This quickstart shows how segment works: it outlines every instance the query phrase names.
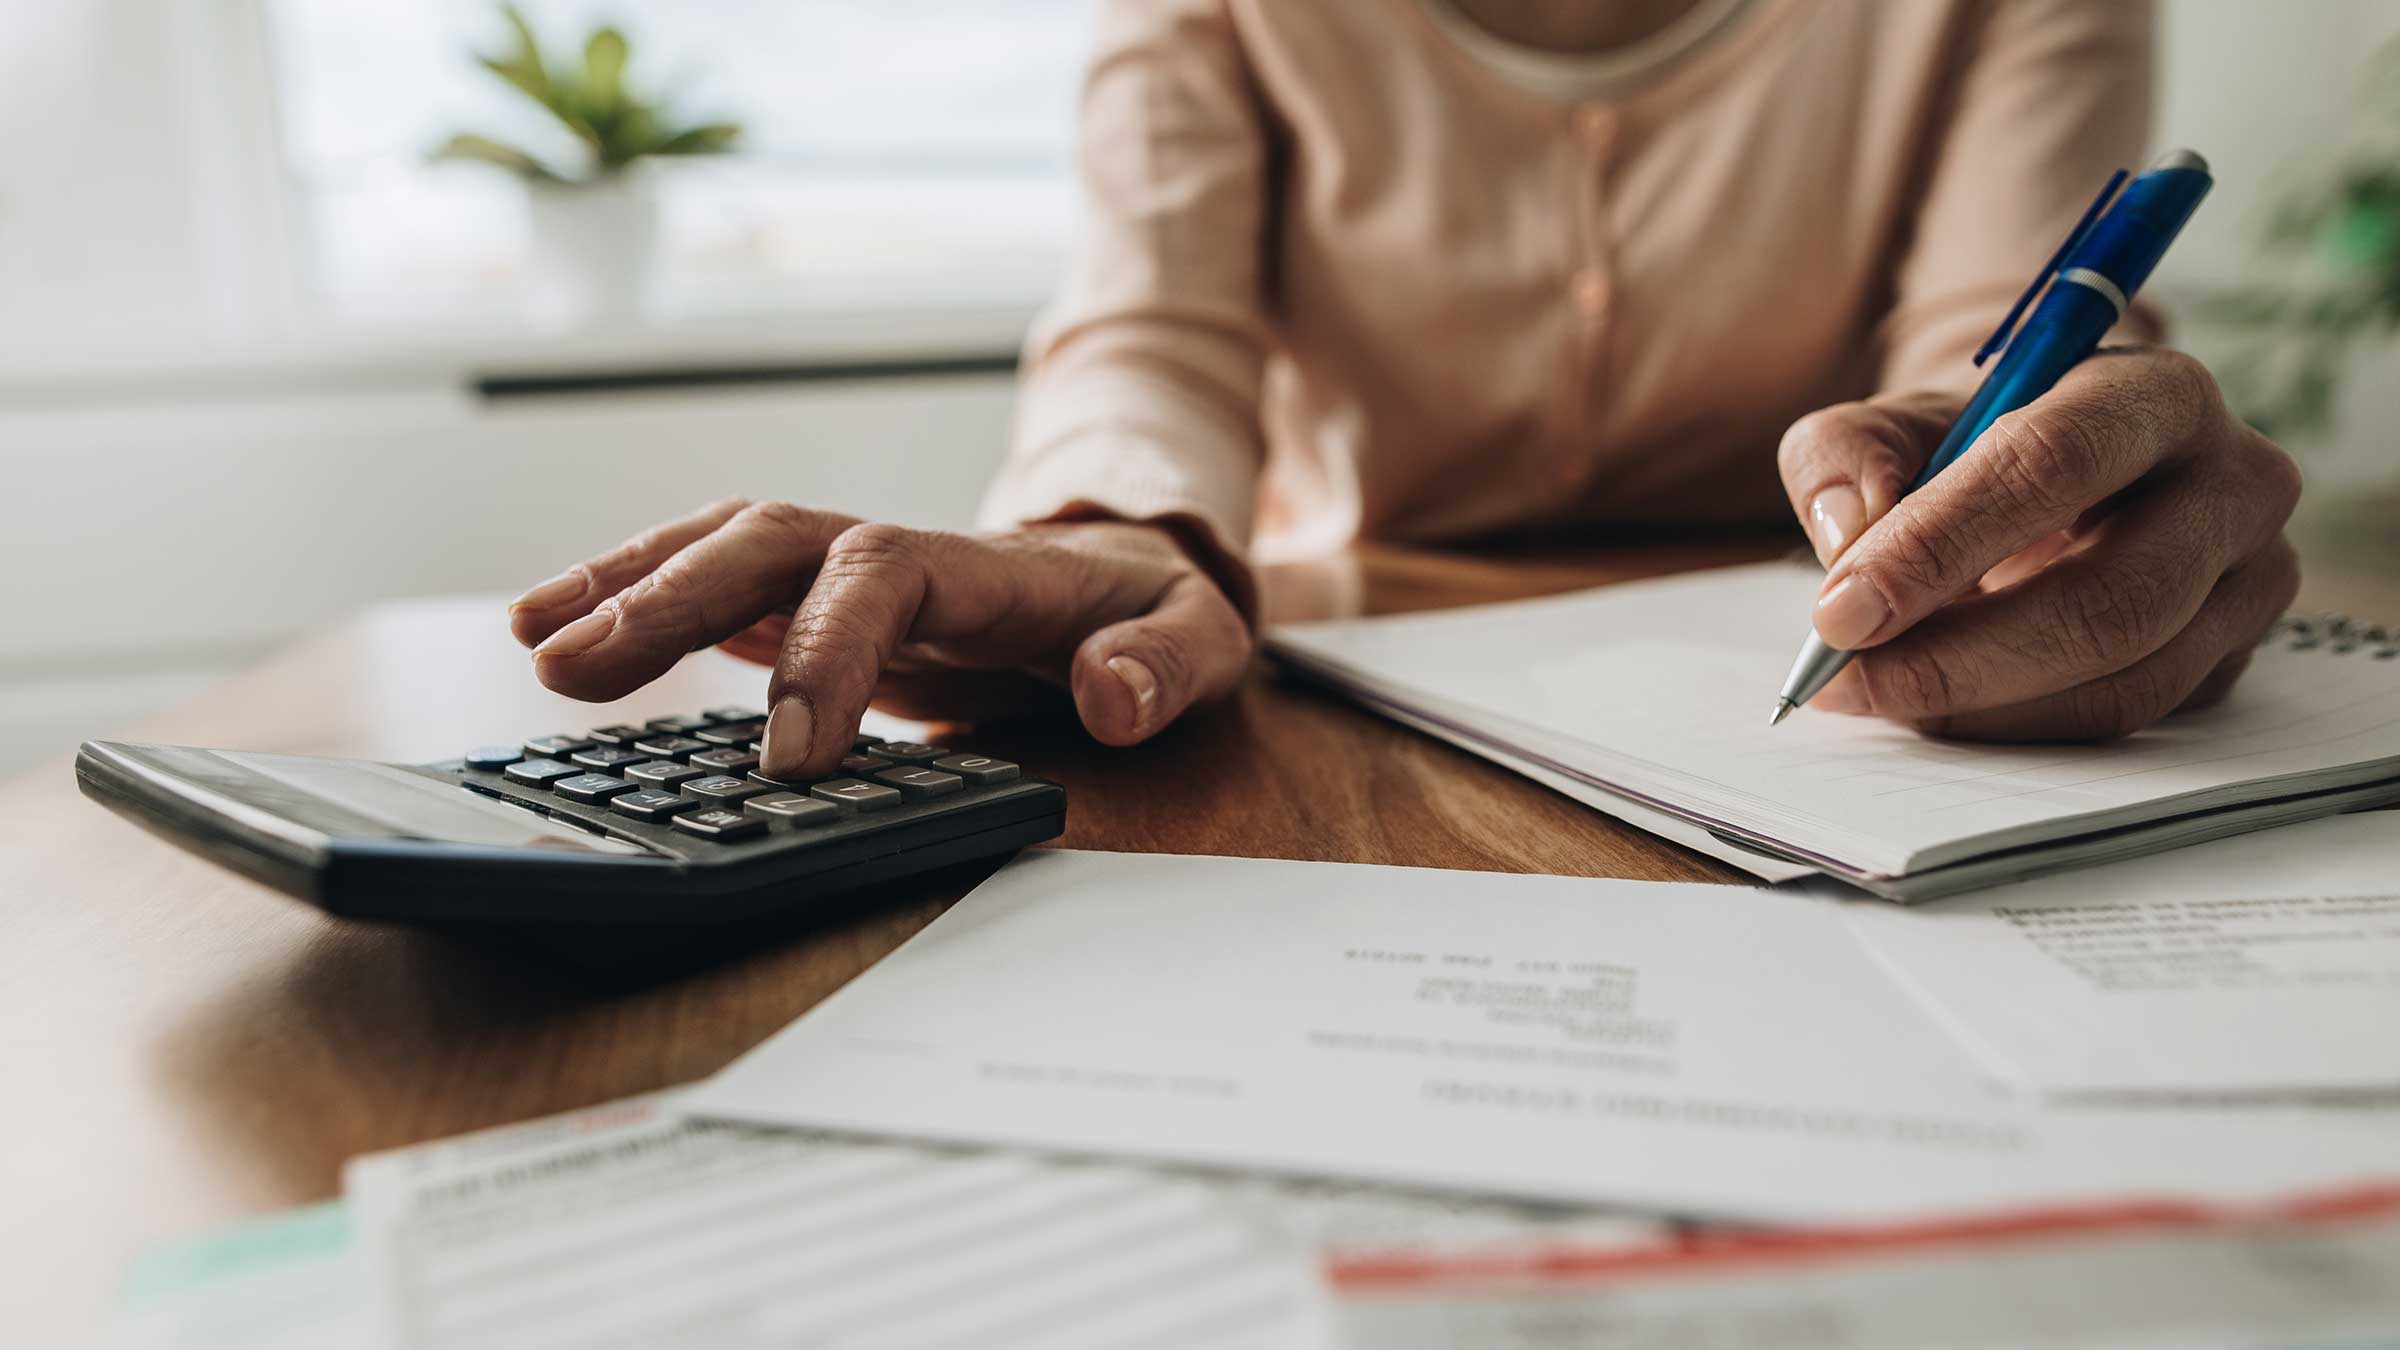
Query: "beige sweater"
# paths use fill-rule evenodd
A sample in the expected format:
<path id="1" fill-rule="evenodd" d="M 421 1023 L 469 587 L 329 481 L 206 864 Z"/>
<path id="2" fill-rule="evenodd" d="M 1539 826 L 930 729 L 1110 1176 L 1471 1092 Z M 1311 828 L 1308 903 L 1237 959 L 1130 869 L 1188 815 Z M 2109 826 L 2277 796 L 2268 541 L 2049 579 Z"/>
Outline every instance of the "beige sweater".
<path id="1" fill-rule="evenodd" d="M 1753 0 L 1662 65 L 1582 94 L 1526 78 L 1412 0 L 1113 0 L 1105 5 L 1081 112 L 1080 156 L 1088 219 L 1070 280 L 1029 339 L 1014 444 L 985 504 L 987 525 L 1087 516 L 1182 519 L 1229 553 L 1326 549 L 1360 537 L 1435 541 L 1543 524 L 1764 518 L 1785 512 L 1773 452 L 1787 424 L 1813 408 L 1890 389 L 1972 387 L 1971 353 L 2114 167 L 2135 165 L 2146 136 L 2153 24 L 2144 0 Z"/>

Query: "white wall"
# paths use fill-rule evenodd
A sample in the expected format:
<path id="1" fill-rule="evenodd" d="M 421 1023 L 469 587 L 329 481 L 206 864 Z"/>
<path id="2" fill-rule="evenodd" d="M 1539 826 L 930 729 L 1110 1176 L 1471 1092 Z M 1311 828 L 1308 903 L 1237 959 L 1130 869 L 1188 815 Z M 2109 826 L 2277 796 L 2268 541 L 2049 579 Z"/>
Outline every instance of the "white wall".
<path id="1" fill-rule="evenodd" d="M 379 597 L 521 589 L 661 518 L 727 495 L 778 496 L 859 514 L 938 526 L 963 526 L 1002 443 L 1011 393 L 1007 378 L 991 376 L 691 393 L 540 398 L 487 403 L 448 385 L 0 410 L 0 484 L 5 484 L 11 560 L 0 577 L 0 769 L 60 750 L 249 660 L 275 641 Z"/>

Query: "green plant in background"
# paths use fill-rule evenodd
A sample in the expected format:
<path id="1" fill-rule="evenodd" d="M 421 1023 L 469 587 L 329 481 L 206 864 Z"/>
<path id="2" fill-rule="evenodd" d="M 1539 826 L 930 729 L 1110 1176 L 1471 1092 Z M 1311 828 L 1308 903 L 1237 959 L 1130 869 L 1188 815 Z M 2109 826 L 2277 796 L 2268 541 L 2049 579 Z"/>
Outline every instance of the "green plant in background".
<path id="1" fill-rule="evenodd" d="M 512 33 L 514 48 L 502 56 L 478 55 L 479 63 L 543 108 L 585 147 L 584 164 L 574 169 L 556 166 L 515 145 L 479 134 L 459 133 L 434 152 L 435 160 L 466 160 L 494 164 L 535 183 L 564 184 L 597 181 L 622 172 L 644 158 L 720 154 L 732 149 L 742 130 L 735 122 L 718 122 L 678 125 L 656 103 L 635 95 L 624 81 L 630 47 L 622 32 L 606 25 L 593 30 L 584 43 L 581 62 L 549 63 L 527 20 L 513 4 L 500 7 Z"/>
<path id="2" fill-rule="evenodd" d="M 2266 260 L 2286 273 L 2281 281 L 2216 292 L 2203 298 L 2194 316 L 2225 333 L 2233 345 L 2214 362 L 2234 409 L 2267 435 L 2301 441 L 2321 437 L 2331 426 L 2345 357 L 2361 341 L 2389 342 L 2400 329 L 2400 43 L 2381 52 L 2361 133 L 2334 163 L 2279 203 L 2262 240 Z"/>

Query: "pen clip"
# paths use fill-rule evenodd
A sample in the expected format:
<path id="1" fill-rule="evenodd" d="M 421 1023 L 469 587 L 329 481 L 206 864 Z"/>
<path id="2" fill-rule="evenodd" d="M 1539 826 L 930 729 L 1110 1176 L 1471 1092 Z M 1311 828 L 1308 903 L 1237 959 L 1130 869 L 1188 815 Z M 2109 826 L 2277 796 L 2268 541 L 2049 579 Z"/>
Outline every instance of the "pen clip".
<path id="1" fill-rule="evenodd" d="M 2064 261 L 2089 233 L 2102 212 L 2129 176 L 2127 170 L 2119 169 L 2112 176 L 2028 288 L 2016 301 L 1993 334 L 1974 355 L 1973 362 L 1978 368 L 1993 354 L 2004 346 L 2023 313 L 2049 283 Z"/>

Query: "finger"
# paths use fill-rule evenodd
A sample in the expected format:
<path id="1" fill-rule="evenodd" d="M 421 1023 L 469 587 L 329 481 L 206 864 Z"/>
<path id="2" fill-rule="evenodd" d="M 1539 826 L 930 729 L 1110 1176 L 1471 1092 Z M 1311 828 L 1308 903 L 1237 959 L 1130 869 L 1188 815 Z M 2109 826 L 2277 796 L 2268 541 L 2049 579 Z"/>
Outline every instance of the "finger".
<path id="1" fill-rule="evenodd" d="M 1955 465 L 1910 495 L 1856 540 L 1830 571 L 1815 613 L 1816 630 L 1827 644 L 1852 651 L 1888 641 L 1972 588 L 1993 567 L 2043 537 L 2078 522 L 2088 511 L 2172 458 L 2210 452 L 2229 423 L 2206 370 L 2189 357 L 2160 350 L 2123 349 L 2102 353 L 2071 370 L 2048 395 L 1998 420 Z"/>
<path id="2" fill-rule="evenodd" d="M 1197 573 L 1181 574 L 1148 613 L 1100 629 L 1078 646 L 1071 668 L 1071 689 L 1086 729 L 1103 744 L 1124 745 L 1140 742 L 1174 720 L 1192 704 L 1225 696 L 1239 684 L 1252 658 L 1250 628 L 1219 587 Z"/>
<path id="3" fill-rule="evenodd" d="M 1829 566 L 1864 529 L 1887 513 L 1925 462 L 1958 411 L 1958 400 L 1948 395 L 1917 393 L 1887 396 L 1823 409 L 1794 422 L 1778 446 L 1779 470 L 1793 509 L 1807 531 L 1821 563 Z"/>
<path id="4" fill-rule="evenodd" d="M 534 646 L 568 623 L 589 613 L 595 606 L 640 579 L 677 552 L 721 526 L 750 503 L 730 497 L 710 505 L 689 516 L 651 528 L 602 556 L 573 566 L 559 576 L 532 588 L 509 605 L 512 634 L 525 646 Z"/>
<path id="5" fill-rule="evenodd" d="M 1155 598 L 1158 582 L 1078 553 L 1019 538 L 983 539 L 870 523 L 846 530 L 828 549 L 821 570 L 791 623 L 769 690 L 770 712 L 761 767 L 770 777 L 798 779 L 828 772 L 847 750 L 887 664 L 904 641 L 941 642 L 971 637 L 982 661 L 1003 666 L 1063 650 L 1088 627 L 1146 609 Z"/>
<path id="6" fill-rule="evenodd" d="M 717 647 L 729 655 L 762 666 L 772 667 L 779 657 L 784 637 L 788 630 L 792 616 L 789 612 L 778 611 L 770 613 L 743 630 L 720 642 Z"/>
<path id="7" fill-rule="evenodd" d="M 734 637 L 770 611 L 791 606 L 817 570 L 832 539 L 857 522 L 851 517 L 776 502 L 745 507 L 714 531 L 674 554 L 626 589 L 598 604 L 592 613 L 552 635 L 534 652 L 536 675 L 547 687 L 572 697 L 598 701 L 621 697 L 660 675 L 688 653 Z"/>
<path id="8" fill-rule="evenodd" d="M 2298 567 L 2289 546 L 2279 542 L 2254 561 L 2221 579 L 2190 625 L 2159 649 L 2126 668 L 2061 691 L 2013 705 L 1921 721 L 1918 726 L 1929 734 L 1968 740 L 2049 741 L 2099 741 L 2128 735 L 2186 704 L 2204 703 L 2228 690 L 2250 652 L 2289 605 L 2298 588 Z"/>
<path id="9" fill-rule="evenodd" d="M 2078 546 L 2012 587 L 1959 599 L 1852 663 L 1861 673 L 1849 690 L 1873 714 L 1904 721 L 2015 705 L 2132 666 L 2187 628 L 2221 576 L 2236 560 L 2260 549 L 2271 526 L 2240 500 L 2229 469 L 2186 472 L 2146 487 Z"/>
<path id="10" fill-rule="evenodd" d="M 872 697 L 870 707 L 909 721 L 974 723 L 1021 717 L 1068 706 L 1068 695 L 1057 684 L 1023 672 L 1003 670 L 973 670 L 943 667 L 909 670 L 887 667 Z"/>

